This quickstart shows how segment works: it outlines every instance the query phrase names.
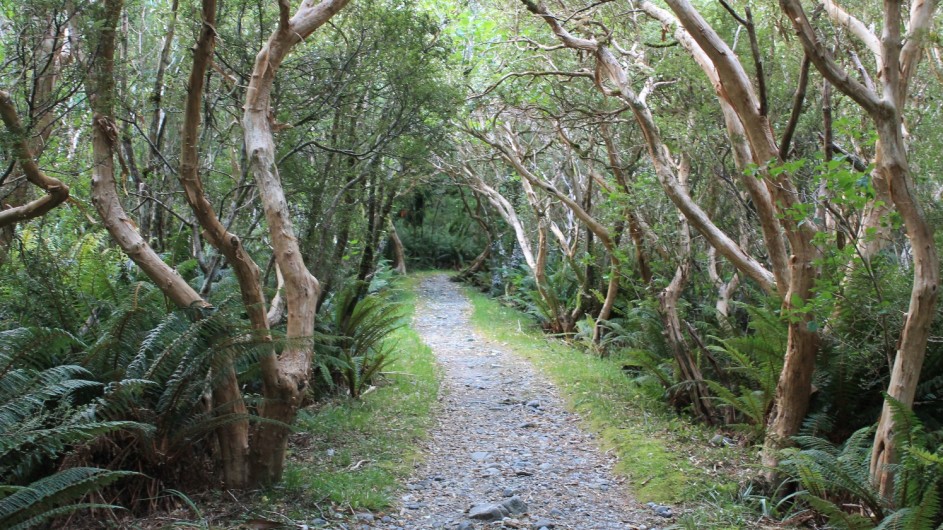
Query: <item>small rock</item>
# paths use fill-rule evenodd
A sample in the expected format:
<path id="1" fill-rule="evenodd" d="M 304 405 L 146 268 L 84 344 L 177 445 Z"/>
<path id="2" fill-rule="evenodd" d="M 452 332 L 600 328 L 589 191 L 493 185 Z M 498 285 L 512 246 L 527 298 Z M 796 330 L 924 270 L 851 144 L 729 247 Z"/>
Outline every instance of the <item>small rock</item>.
<path id="1" fill-rule="evenodd" d="M 511 497 L 515 495 L 515 490 L 511 488 L 507 487 L 503 489 L 502 494 L 503 497 Z"/>
<path id="2" fill-rule="evenodd" d="M 555 508 L 550 510 L 550 515 L 556 517 L 561 517 L 565 514 L 560 510 Z"/>
<path id="3" fill-rule="evenodd" d="M 424 503 L 416 502 L 408 502 L 404 504 L 404 507 L 411 510 L 417 510 L 422 508 L 425 506 Z"/>
<path id="4" fill-rule="evenodd" d="M 526 403 L 526 406 L 533 408 L 538 409 L 542 406 L 540 401 L 535 399 L 536 400 L 531 400 Z"/>
<path id="5" fill-rule="evenodd" d="M 473 461 L 480 462 L 486 460 L 490 455 L 490 453 L 485 451 L 480 451 L 471 453 L 471 457 Z"/>
<path id="6" fill-rule="evenodd" d="M 555 528 L 555 523 L 547 519 L 540 519 L 531 526 L 536 530 L 551 529 Z"/>
<path id="7" fill-rule="evenodd" d="M 519 515 L 525 513 L 527 510 L 527 506 L 525 502 L 518 496 L 512 496 L 512 497 L 503 502 L 502 504 L 508 511 L 511 515 Z"/>
<path id="8" fill-rule="evenodd" d="M 475 528 L 474 527 L 473 523 L 467 521 L 463 521 L 458 525 L 457 530 L 472 530 Z"/>
<path id="9" fill-rule="evenodd" d="M 654 513 L 660 517 L 669 518 L 673 517 L 673 513 L 670 507 L 657 504 L 653 502 L 646 503 L 646 505 L 653 510 Z"/>
<path id="10" fill-rule="evenodd" d="M 469 518 L 485 521 L 496 521 L 501 520 L 510 513 L 501 505 L 497 504 L 480 504 L 471 507 L 468 514 Z"/>
<path id="11" fill-rule="evenodd" d="M 320 518 L 315 518 L 310 523 L 312 527 L 317 528 L 322 527 L 328 524 L 328 521 L 325 520 Z"/>
<path id="12" fill-rule="evenodd" d="M 368 512 L 360 513 L 355 514 L 355 520 L 362 522 L 372 522 L 376 519 L 373 514 Z"/>
<path id="13" fill-rule="evenodd" d="M 718 435 L 713 436 L 709 442 L 710 445 L 717 447 L 723 446 L 730 447 L 736 445 L 736 441 L 728 437 L 725 437 L 720 434 L 716 434 Z"/>
<path id="14" fill-rule="evenodd" d="M 537 426 L 538 425 L 534 422 L 526 422 L 519 425 L 518 428 L 526 429 L 527 428 L 533 428 Z"/>
<path id="15" fill-rule="evenodd" d="M 387 515 L 382 517 L 381 520 L 382 523 L 388 523 L 392 522 L 392 518 L 391 517 Z"/>

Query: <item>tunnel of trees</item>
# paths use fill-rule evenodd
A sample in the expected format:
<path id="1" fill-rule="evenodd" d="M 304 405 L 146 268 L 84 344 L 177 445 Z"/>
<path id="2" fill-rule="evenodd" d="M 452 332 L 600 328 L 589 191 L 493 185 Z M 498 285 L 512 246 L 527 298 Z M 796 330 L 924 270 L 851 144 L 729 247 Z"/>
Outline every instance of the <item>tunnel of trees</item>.
<path id="1" fill-rule="evenodd" d="M 754 480 L 771 491 L 796 491 L 834 523 L 932 529 L 941 524 L 939 491 L 943 481 L 943 320 L 937 318 L 943 153 L 943 38 L 935 0 L 778 0 L 433 1 L 429 0 L 3 0 L 0 15 L 0 448 L 0 527 L 37 525 L 106 498 L 139 514 L 155 508 L 152 492 L 164 488 L 259 488 L 281 480 L 289 434 L 298 409 L 335 392 L 357 395 L 376 373 L 366 349 L 392 321 L 378 292 L 393 275 L 424 268 L 454 269 L 462 280 L 532 314 L 545 330 L 625 367 L 626 381 L 693 420 L 722 429 L 758 450 Z"/>

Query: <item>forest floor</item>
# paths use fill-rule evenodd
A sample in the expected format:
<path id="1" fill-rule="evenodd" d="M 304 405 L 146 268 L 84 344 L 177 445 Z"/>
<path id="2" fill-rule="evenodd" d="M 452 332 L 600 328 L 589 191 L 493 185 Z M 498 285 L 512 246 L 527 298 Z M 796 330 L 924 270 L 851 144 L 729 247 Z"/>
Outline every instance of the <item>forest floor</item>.
<path id="1" fill-rule="evenodd" d="M 752 505 L 763 501 L 744 488 L 755 456 L 747 447 L 711 441 L 726 434 L 685 420 L 629 378 L 618 354 L 604 359 L 545 335 L 528 315 L 449 280 L 446 273 L 422 273 L 403 278 L 395 292 L 409 323 L 391 336 L 397 351 L 383 381 L 360 400 L 336 397 L 301 410 L 282 484 L 253 493 L 205 492 L 174 513 L 135 522 L 134 528 L 156 528 L 166 521 L 197 528 L 376 530 L 617 529 L 634 530 L 771 528 Z"/>
<path id="2" fill-rule="evenodd" d="M 407 482 L 405 493 L 382 520 L 362 513 L 359 528 L 398 529 L 441 529 L 502 528 L 613 529 L 656 528 L 670 520 L 656 515 L 651 507 L 636 502 L 621 479 L 613 473 L 616 458 L 601 449 L 594 434 L 582 429 L 580 416 L 568 411 L 555 386 L 527 360 L 475 331 L 470 320 L 472 305 L 460 286 L 449 281 L 445 275 L 425 276 L 419 286 L 419 303 L 413 326 L 425 342 L 430 346 L 442 370 L 439 416 L 422 448 L 423 462 Z"/>

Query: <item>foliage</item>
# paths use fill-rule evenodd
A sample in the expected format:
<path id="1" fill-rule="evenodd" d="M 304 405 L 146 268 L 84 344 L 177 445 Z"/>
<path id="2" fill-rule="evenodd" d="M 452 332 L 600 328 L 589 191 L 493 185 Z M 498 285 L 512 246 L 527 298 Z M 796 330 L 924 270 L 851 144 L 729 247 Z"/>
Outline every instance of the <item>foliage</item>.
<path id="1" fill-rule="evenodd" d="M 734 410 L 741 421 L 730 426 L 744 431 L 751 440 L 762 440 L 765 431 L 767 415 L 775 397 L 778 380 L 783 364 L 783 353 L 786 348 L 786 338 L 785 327 L 777 315 L 767 308 L 747 307 L 746 311 L 751 316 L 749 332 L 725 339 L 715 338 L 716 344 L 708 347 L 719 356 L 718 361 L 723 363 L 723 373 L 717 375 L 724 380 L 708 380 L 707 384 L 715 396 L 717 402 Z"/>
<path id="2" fill-rule="evenodd" d="M 357 399 L 391 361 L 397 345 L 386 339 L 404 324 L 401 309 L 397 304 L 389 301 L 389 293 L 374 293 L 358 299 L 358 290 L 355 282 L 339 293 L 332 302 L 333 320 L 332 330 L 335 334 L 322 352 L 333 358 L 332 366 L 338 370 L 348 394 Z M 329 365 L 323 359 L 318 361 L 318 369 L 329 378 Z"/>
<path id="3" fill-rule="evenodd" d="M 63 469 L 56 469 L 60 458 L 73 447 L 120 430 L 147 431 L 147 426 L 129 421 L 107 421 L 99 413 L 107 398 L 87 399 L 87 395 L 100 395 L 103 385 L 93 380 L 93 374 L 79 365 L 58 363 L 57 358 L 67 353 L 70 347 L 80 344 L 76 338 L 64 331 L 38 328 L 19 328 L 0 333 L 0 413 L 0 525 L 4 528 L 30 528 L 52 518 L 91 508 L 118 508 L 100 503 L 79 502 L 85 495 L 134 473 L 68 465 Z"/>
<path id="4" fill-rule="evenodd" d="M 836 446 L 820 438 L 803 436 L 796 439 L 801 449 L 787 449 L 787 458 L 781 462 L 782 469 L 802 487 L 800 497 L 828 519 L 830 527 L 852 530 L 867 529 L 935 529 L 943 522 L 943 511 L 940 506 L 940 488 L 943 484 L 943 454 L 940 450 L 939 440 L 943 432 L 927 433 L 922 423 L 910 409 L 892 398 L 887 398 L 900 428 L 894 435 L 900 454 L 899 462 L 893 465 L 895 486 L 893 499 L 885 499 L 871 481 L 870 466 L 872 429 L 868 427 L 858 430 L 841 445 Z"/>

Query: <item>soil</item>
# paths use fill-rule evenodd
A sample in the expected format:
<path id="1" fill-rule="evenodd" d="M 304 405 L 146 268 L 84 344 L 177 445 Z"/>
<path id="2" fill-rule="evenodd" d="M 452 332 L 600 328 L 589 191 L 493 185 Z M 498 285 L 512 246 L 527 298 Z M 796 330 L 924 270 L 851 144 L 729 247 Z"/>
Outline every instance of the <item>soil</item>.
<path id="1" fill-rule="evenodd" d="M 433 351 L 441 367 L 442 383 L 437 421 L 424 445 L 424 461 L 409 480 L 399 503 L 382 518 L 360 513 L 355 527 L 390 530 L 401 529 L 434 529 L 467 530 L 472 528 L 643 529 L 671 523 L 655 516 L 651 508 L 635 502 L 622 479 L 612 473 L 614 458 L 601 451 L 593 434 L 582 429 L 580 417 L 566 410 L 557 389 L 526 360 L 475 332 L 468 318 L 472 307 L 459 286 L 450 282 L 444 274 L 423 279 L 414 326 Z"/>

